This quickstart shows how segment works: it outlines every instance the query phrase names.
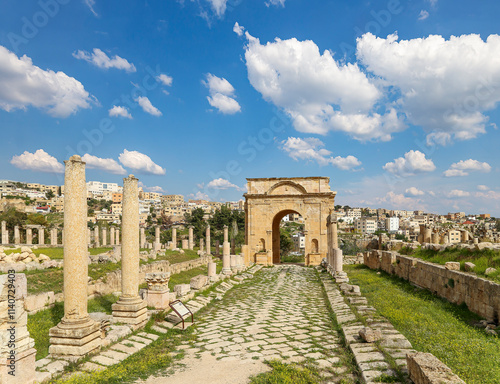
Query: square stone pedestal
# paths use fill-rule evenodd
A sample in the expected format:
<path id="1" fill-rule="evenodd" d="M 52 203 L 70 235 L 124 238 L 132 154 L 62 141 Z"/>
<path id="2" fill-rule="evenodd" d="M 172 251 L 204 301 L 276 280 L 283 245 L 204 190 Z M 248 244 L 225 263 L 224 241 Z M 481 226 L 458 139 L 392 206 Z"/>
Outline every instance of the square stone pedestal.
<path id="1" fill-rule="evenodd" d="M 36 351 L 33 347 L 29 349 L 15 354 L 15 360 L 9 360 L 9 356 L 7 354 L 3 355 L 0 361 L 0 383 L 4 384 L 30 384 L 35 382 L 35 363 Z"/>
<path id="2" fill-rule="evenodd" d="M 147 310 L 146 306 L 147 306 L 146 302 L 138 296 L 133 298 L 120 298 L 118 302 L 112 305 L 112 309 L 113 321 L 117 323 L 122 323 L 126 324 L 130 326 L 135 330 L 139 329 L 145 326 L 145 325 L 148 320 Z"/>
<path id="3" fill-rule="evenodd" d="M 317 266 L 321 264 L 322 258 L 321 254 L 319 253 L 308 253 L 305 259 L 305 265 L 308 266 Z"/>
<path id="4" fill-rule="evenodd" d="M 255 254 L 255 263 L 259 265 L 268 266 L 269 266 L 273 265 L 272 260 L 272 254 L 270 258 L 269 255 L 269 253 L 265 252 L 260 252 Z"/>
<path id="5" fill-rule="evenodd" d="M 158 309 L 168 309 L 170 302 L 176 301 L 176 293 L 170 293 L 168 289 L 163 291 L 147 290 L 147 306 L 152 307 Z"/>
<path id="6" fill-rule="evenodd" d="M 62 359 L 70 361 L 76 361 L 97 350 L 102 346 L 102 336 L 100 323 L 96 322 L 89 317 L 84 319 L 75 321 L 68 321 L 63 318 L 59 324 L 49 330 L 50 341 L 49 352 L 50 357 Z"/>

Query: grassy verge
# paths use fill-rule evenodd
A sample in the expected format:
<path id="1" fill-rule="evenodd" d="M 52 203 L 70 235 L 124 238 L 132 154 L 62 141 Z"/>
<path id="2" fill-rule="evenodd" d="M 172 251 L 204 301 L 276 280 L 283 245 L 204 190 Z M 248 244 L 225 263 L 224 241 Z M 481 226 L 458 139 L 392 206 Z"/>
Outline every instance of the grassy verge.
<path id="1" fill-rule="evenodd" d="M 305 261 L 305 256 L 303 255 L 288 255 L 286 256 L 282 256 L 281 258 L 281 262 L 284 263 L 304 263 Z"/>
<path id="2" fill-rule="evenodd" d="M 32 249 L 33 253 L 38 256 L 42 254 L 49 256 L 51 259 L 62 260 L 64 256 L 64 249 L 61 247 L 47 248 Z M 96 255 L 110 251 L 113 248 L 89 248 L 90 255 Z M 6 254 L 19 253 L 21 252 L 20 248 L 15 249 L 6 249 L 5 252 Z"/>
<path id="3" fill-rule="evenodd" d="M 496 268 L 497 272 L 490 274 L 487 278 L 500 283 L 500 251 L 491 249 L 475 250 L 452 248 L 446 248 L 445 250 L 439 251 L 419 248 L 415 250 L 408 248 L 404 248 L 400 253 L 434 263 L 443 265 L 447 262 L 451 261 L 460 262 L 462 271 L 463 271 L 465 262 L 471 262 L 476 265 L 474 272 L 479 275 L 486 277 L 484 274 L 487 268 Z"/>
<path id="4" fill-rule="evenodd" d="M 158 255 L 156 260 L 153 261 L 169 260 L 171 264 L 173 264 L 191 260 L 197 259 L 200 257 L 197 253 L 196 250 L 184 250 L 184 254 L 182 254 L 176 251 L 175 252 L 171 250 L 165 250 L 165 255 Z M 141 265 L 146 263 L 145 261 L 141 261 Z"/>
<path id="5" fill-rule="evenodd" d="M 255 376 L 251 377 L 250 384 L 318 384 L 323 382 L 322 378 L 317 369 L 313 366 L 293 364 L 287 364 L 277 360 L 274 360 L 265 362 L 271 367 L 271 371 L 259 374 Z"/>
<path id="6" fill-rule="evenodd" d="M 45 357 L 48 355 L 49 342 L 49 329 L 57 325 L 64 315 L 64 304 L 60 301 L 52 307 L 28 316 L 28 331 L 30 332 L 30 336 L 35 340 L 35 348 L 37 351 L 36 358 L 37 360 Z M 119 299 L 113 295 L 108 295 L 92 299 L 88 301 L 88 312 L 106 312 L 107 314 L 111 314 L 111 305 Z"/>
<path id="7" fill-rule="evenodd" d="M 469 384 L 496 384 L 500 375 L 500 339 L 486 334 L 483 330 L 475 328 L 471 324 L 477 321 L 479 317 L 471 312 L 464 306 L 457 306 L 439 298 L 424 290 L 420 290 L 400 279 L 383 272 L 379 274 L 363 266 L 358 265 L 345 267 L 351 282 L 360 286 L 362 295 L 366 297 L 369 303 L 377 309 L 377 313 L 387 318 L 396 328 L 400 332 L 406 336 L 416 350 L 432 353 L 447 365 L 458 375 Z"/>

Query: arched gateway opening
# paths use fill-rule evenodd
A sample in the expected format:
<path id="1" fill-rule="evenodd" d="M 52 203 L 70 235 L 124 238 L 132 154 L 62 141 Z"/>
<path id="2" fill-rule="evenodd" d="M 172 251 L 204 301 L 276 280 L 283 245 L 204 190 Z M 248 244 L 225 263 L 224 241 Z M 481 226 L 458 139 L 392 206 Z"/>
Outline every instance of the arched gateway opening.
<path id="1" fill-rule="evenodd" d="M 307 178 L 271 178 L 247 179 L 247 192 L 245 196 L 245 205 L 246 225 L 245 232 L 246 256 L 249 261 L 267 265 L 271 265 L 280 262 L 280 234 L 279 229 L 281 220 L 287 215 L 295 213 L 301 215 L 304 220 L 305 250 L 305 265 L 318 265 L 327 254 L 327 218 L 330 212 L 334 207 L 334 200 L 336 193 L 330 190 L 328 177 L 309 177 Z"/>

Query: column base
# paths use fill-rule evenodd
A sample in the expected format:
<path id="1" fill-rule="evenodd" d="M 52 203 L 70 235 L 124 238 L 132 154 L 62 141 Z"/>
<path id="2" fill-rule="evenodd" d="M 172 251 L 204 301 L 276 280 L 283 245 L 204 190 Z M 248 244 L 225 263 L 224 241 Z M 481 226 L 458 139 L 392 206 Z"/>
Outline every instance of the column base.
<path id="1" fill-rule="evenodd" d="M 97 350 L 101 347 L 102 339 L 101 325 L 87 316 L 86 318 L 74 321 L 62 319 L 58 325 L 49 330 L 50 341 L 49 352 L 49 357 L 56 358 L 72 361 L 76 361 Z"/>
<path id="2" fill-rule="evenodd" d="M 147 303 L 138 296 L 130 298 L 120 298 L 117 303 L 112 305 L 112 311 L 113 321 L 116 322 L 124 323 L 130 326 L 135 330 L 139 329 L 145 326 L 148 320 L 147 307 L 146 309 Z"/>
<path id="3" fill-rule="evenodd" d="M 231 275 L 232 273 L 231 268 L 223 268 L 221 273 L 225 275 Z"/>

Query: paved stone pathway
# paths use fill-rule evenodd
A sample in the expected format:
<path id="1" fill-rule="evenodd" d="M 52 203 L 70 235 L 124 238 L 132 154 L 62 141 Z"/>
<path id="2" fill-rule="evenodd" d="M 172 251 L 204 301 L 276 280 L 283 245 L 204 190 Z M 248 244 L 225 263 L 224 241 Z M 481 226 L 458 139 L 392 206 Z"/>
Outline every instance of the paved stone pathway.
<path id="1" fill-rule="evenodd" d="M 201 318 L 197 320 L 197 342 L 182 346 L 186 352 L 186 358 L 179 363 L 188 365 L 174 367 L 174 372 L 170 377 L 150 378 L 146 383 L 178 383 L 181 376 L 190 378 L 189 383 L 207 382 L 207 378 L 199 370 L 200 366 L 208 365 L 214 371 L 223 370 L 228 383 L 242 383 L 247 382 L 249 374 L 262 372 L 262 360 L 282 359 L 288 362 L 303 362 L 307 360 L 318 366 L 325 378 L 325 383 L 336 383 L 344 379 L 343 383 L 354 383 L 355 379 L 349 372 L 345 365 L 346 357 L 344 348 L 340 344 L 340 339 L 328 310 L 328 304 L 323 297 L 322 288 L 314 269 L 291 265 L 282 265 L 271 268 L 264 268 L 251 280 L 229 291 L 219 305 L 215 306 Z M 242 367 L 246 363 L 245 367 L 249 371 L 246 377 L 231 381 L 231 374 L 235 375 L 240 363 Z M 248 367 L 255 363 L 254 371 Z"/>

